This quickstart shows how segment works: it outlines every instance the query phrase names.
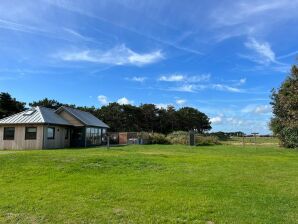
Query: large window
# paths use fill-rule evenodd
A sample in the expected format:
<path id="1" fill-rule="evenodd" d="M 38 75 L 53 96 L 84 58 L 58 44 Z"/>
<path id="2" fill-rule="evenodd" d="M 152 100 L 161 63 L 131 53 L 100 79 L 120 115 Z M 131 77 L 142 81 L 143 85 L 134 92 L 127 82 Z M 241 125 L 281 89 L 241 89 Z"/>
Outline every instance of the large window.
<path id="1" fill-rule="evenodd" d="M 25 134 L 25 140 L 32 140 L 36 139 L 37 133 L 37 128 L 35 127 L 26 127 Z"/>
<path id="2" fill-rule="evenodd" d="M 87 145 L 100 145 L 101 143 L 101 129 L 99 128 L 86 128 L 86 135 Z"/>
<path id="3" fill-rule="evenodd" d="M 13 127 L 4 127 L 4 131 L 3 140 L 14 140 L 15 132 L 15 128 Z"/>
<path id="4" fill-rule="evenodd" d="M 55 139 L 55 128 L 53 127 L 48 127 L 47 130 L 47 139 Z"/>

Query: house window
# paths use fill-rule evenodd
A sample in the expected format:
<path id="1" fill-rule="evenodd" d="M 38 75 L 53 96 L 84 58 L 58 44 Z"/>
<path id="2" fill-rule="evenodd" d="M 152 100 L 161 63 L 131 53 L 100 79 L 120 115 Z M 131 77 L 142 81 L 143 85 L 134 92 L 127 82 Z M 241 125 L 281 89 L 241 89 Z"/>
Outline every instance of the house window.
<path id="1" fill-rule="evenodd" d="M 37 133 L 37 128 L 35 127 L 26 127 L 25 134 L 25 140 L 32 140 L 36 139 Z"/>
<path id="2" fill-rule="evenodd" d="M 4 131 L 3 140 L 14 140 L 15 130 L 15 128 L 13 127 L 4 127 Z"/>
<path id="3" fill-rule="evenodd" d="M 55 128 L 53 127 L 48 127 L 47 130 L 47 139 L 54 139 L 55 137 Z"/>
<path id="4" fill-rule="evenodd" d="M 68 139 L 69 137 L 69 128 L 66 128 L 65 137 L 65 139 Z"/>

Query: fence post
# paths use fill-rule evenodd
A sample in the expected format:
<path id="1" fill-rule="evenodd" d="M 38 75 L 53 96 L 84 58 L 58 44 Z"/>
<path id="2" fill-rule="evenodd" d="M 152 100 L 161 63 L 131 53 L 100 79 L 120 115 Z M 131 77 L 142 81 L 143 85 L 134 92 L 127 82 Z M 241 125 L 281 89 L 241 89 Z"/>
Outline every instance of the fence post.
<path id="1" fill-rule="evenodd" d="M 110 147 L 110 136 L 107 136 L 107 149 L 111 148 Z"/>

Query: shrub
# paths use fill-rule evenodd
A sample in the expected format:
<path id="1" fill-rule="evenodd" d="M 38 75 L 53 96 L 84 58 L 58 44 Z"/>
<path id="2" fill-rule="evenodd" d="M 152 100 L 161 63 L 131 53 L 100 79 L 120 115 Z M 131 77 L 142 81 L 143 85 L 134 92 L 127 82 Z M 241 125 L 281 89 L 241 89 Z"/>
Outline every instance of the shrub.
<path id="1" fill-rule="evenodd" d="M 188 134 L 188 132 L 182 131 L 175 131 L 177 132 L 173 132 L 167 135 L 167 137 L 166 137 L 168 141 L 172 144 L 184 144 L 184 145 L 188 144 L 188 137 L 189 139 Z"/>
<path id="2" fill-rule="evenodd" d="M 208 145 L 219 144 L 219 138 L 216 136 L 203 136 L 197 135 L 195 139 L 196 146 L 197 145 Z"/>
<path id="3" fill-rule="evenodd" d="M 284 147 L 293 148 L 298 148 L 298 126 L 297 128 L 293 127 L 295 128 L 286 127 L 288 128 L 284 128 L 281 132 L 280 137 L 282 144 Z"/>
<path id="4" fill-rule="evenodd" d="M 149 136 L 148 140 L 148 144 L 170 144 L 170 143 L 164 134 L 156 133 L 150 133 Z"/>
<path id="5" fill-rule="evenodd" d="M 219 139 L 218 140 L 222 141 L 226 141 L 230 139 L 230 137 L 227 133 L 221 132 L 214 132 L 209 134 L 211 135 L 209 136 L 215 136 Z"/>

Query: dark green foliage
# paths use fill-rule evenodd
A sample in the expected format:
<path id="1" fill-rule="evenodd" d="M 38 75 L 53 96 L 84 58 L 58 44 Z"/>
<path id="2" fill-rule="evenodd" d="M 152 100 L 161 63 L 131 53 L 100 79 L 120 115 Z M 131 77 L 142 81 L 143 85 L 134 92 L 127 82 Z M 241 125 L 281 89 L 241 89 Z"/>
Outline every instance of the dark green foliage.
<path id="1" fill-rule="evenodd" d="M 162 108 L 158 108 L 153 104 L 144 104 L 138 107 L 131 105 L 121 105 L 117 103 L 109 103 L 111 104 L 102 107 L 93 111 L 89 111 L 102 120 L 107 123 L 110 127 L 110 131 L 118 132 L 121 131 L 135 131 L 156 132 L 160 133 L 167 134 L 173 131 L 182 130 L 188 131 L 192 129 L 197 129 L 201 133 L 211 129 L 210 123 L 207 115 L 193 108 L 187 107 L 176 111 L 174 107 L 170 106 L 166 109 Z M 87 110 L 82 108 L 80 109 Z"/>
<path id="2" fill-rule="evenodd" d="M 31 103 L 29 103 L 29 106 L 33 107 L 37 106 L 41 106 L 53 109 L 57 109 L 62 106 L 66 106 L 75 108 L 75 105 L 64 104 L 57 101 L 57 100 L 45 98 L 43 99 L 38 101 L 34 101 Z"/>
<path id="3" fill-rule="evenodd" d="M 18 101 L 14 98 L 13 99 L 9 93 L 0 92 L 0 118 L 3 118 L 25 110 L 25 105 L 26 103 Z"/>
<path id="4" fill-rule="evenodd" d="M 279 138 L 282 145 L 286 147 L 297 148 L 298 146 L 298 85 L 298 66 L 294 65 L 289 76 L 286 79 L 278 90 L 272 90 L 272 100 L 271 105 L 272 103 L 274 117 L 271 120 L 270 125 L 271 129 L 275 135 Z"/>
<path id="5" fill-rule="evenodd" d="M 202 133 L 211 129 L 210 123 L 209 119 L 206 114 L 203 113 L 194 108 L 189 107 L 185 107 L 180 109 L 175 113 L 177 113 L 177 117 L 179 121 L 179 130 L 186 131 L 192 130 L 196 129 L 199 133 Z"/>
<path id="6" fill-rule="evenodd" d="M 219 140 L 224 141 L 228 140 L 229 138 L 230 140 L 230 135 L 227 133 L 219 131 L 220 132 L 216 132 L 210 133 L 210 136 L 216 136 Z"/>

